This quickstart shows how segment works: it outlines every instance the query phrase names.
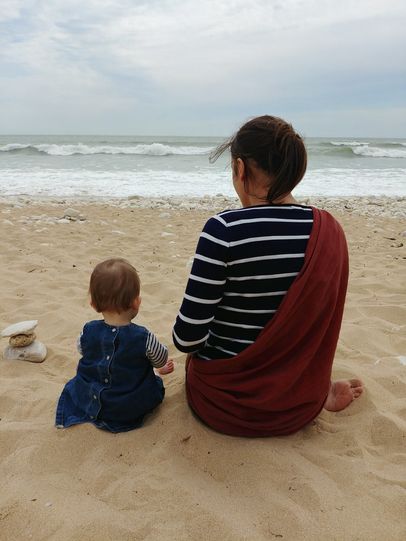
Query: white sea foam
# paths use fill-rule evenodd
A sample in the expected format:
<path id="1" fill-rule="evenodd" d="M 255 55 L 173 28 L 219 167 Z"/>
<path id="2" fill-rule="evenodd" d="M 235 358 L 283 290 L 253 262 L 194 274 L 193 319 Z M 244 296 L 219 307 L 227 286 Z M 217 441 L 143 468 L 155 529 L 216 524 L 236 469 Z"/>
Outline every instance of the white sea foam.
<path id="1" fill-rule="evenodd" d="M 351 149 L 353 153 L 357 155 L 375 158 L 406 158 L 406 150 L 400 149 L 383 148 L 366 146 L 358 146 Z"/>
<path id="2" fill-rule="evenodd" d="M 351 168 L 343 169 L 330 167 L 326 168 L 312 169 L 308 170 L 303 180 L 298 186 L 296 190 L 297 194 L 303 196 L 366 196 L 370 195 L 383 196 L 406 196 L 406 168 L 365 169 Z"/>
<path id="3" fill-rule="evenodd" d="M 334 146 L 341 146 L 352 147 L 368 145 L 369 144 L 365 142 L 351 141 L 341 141 L 337 142 L 335 141 L 331 141 L 330 144 Z"/>
<path id="4" fill-rule="evenodd" d="M 228 153 L 213 164 L 209 164 L 208 155 L 211 150 L 221 140 L 210 137 L 83 136 L 0 136 L 0 195 L 25 194 L 34 196 L 99 197 L 119 198 L 134 195 L 146 197 L 197 197 L 220 193 L 230 197 L 234 194 L 231 179 L 230 159 Z M 295 191 L 299 196 L 332 196 L 373 195 L 406 196 L 406 139 L 367 139 L 352 140 L 346 137 L 341 140 L 311 138 L 307 142 L 310 160 L 306 176 Z"/>
<path id="5" fill-rule="evenodd" d="M 354 155 L 375 158 L 406 158 L 406 150 L 400 149 L 375 146 L 370 146 L 368 142 L 350 141 L 331 141 L 330 144 L 337 147 L 345 147 L 352 151 Z M 386 145 L 406 146 L 406 144 L 402 142 L 390 142 Z"/>
<path id="6" fill-rule="evenodd" d="M 0 151 L 5 152 L 9 152 L 29 149 L 50 155 L 55 156 L 88 155 L 103 154 L 119 155 L 117 154 L 132 155 L 145 155 L 156 156 L 179 155 L 199 155 L 208 154 L 211 150 L 206 147 L 186 146 L 171 146 L 160 143 L 142 144 L 137 144 L 133 146 L 97 145 L 91 146 L 80 143 L 74 144 L 26 144 L 12 143 L 0 147 Z"/>
<path id="7" fill-rule="evenodd" d="M 1 172 L 0 181 L 0 194 L 5 195 L 24 194 L 38 196 L 123 197 L 134 195 L 146 197 L 175 196 L 200 196 L 219 192 L 233 196 L 233 191 L 229 173 L 211 174 L 204 171 L 188 172 L 184 173 L 172 170 L 161 170 L 126 171 L 120 170 L 100 171 L 84 169 L 64 169 L 60 170 L 50 169 L 34 169 L 30 171 L 14 169 L 5 169 Z"/>
<path id="8" fill-rule="evenodd" d="M 0 176 L 0 194 L 5 195 L 25 194 L 34 196 L 123 197 L 135 195 L 146 197 L 189 197 L 198 197 L 220 193 L 226 196 L 234 196 L 230 172 L 226 170 L 220 171 L 208 168 L 202 168 L 194 171 L 164 170 L 144 170 L 140 171 L 122 170 L 100 171 L 88 169 L 23 169 L 4 169 Z M 406 196 L 406 168 L 371 169 L 354 169 L 322 168 L 308 170 L 305 177 L 294 192 L 299 196 L 356 196 L 360 195 L 395 196 Z"/>
<path id="9" fill-rule="evenodd" d="M 15 143 L 11 143 L 1 146 L 0 147 L 0 151 L 5 152 L 10 152 L 16 150 L 20 150 L 29 148 L 32 145 L 26 144 Z"/>

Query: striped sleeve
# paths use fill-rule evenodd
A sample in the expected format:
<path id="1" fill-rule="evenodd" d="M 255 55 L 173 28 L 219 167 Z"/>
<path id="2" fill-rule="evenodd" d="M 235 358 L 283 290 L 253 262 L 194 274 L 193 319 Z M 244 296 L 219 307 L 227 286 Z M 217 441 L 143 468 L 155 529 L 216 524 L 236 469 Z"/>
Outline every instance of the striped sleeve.
<path id="1" fill-rule="evenodd" d="M 226 281 L 227 258 L 229 243 L 227 239 L 227 225 L 221 217 L 215 216 L 208 220 L 203 229 L 198 242 L 191 271 L 182 303 L 173 330 L 173 341 L 178 350 L 185 352 L 193 352 L 202 348 L 209 336 L 209 327 L 214 318 L 217 307 L 222 300 Z"/>
<path id="2" fill-rule="evenodd" d="M 158 368 L 163 367 L 166 363 L 168 359 L 168 348 L 162 344 L 158 340 L 153 333 L 149 332 L 147 337 L 146 346 L 146 355 L 153 367 Z"/>

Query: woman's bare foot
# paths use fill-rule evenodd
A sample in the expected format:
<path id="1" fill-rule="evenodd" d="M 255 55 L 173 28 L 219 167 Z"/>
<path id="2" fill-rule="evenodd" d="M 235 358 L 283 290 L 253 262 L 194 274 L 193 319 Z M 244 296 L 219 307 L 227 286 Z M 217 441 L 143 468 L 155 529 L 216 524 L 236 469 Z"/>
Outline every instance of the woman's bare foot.
<path id="1" fill-rule="evenodd" d="M 351 402 L 362 394 L 363 390 L 363 383 L 358 379 L 352 379 L 348 380 L 339 380 L 331 383 L 329 393 L 324 405 L 324 408 L 329 411 L 339 411 L 345 409 Z"/>
<path id="2" fill-rule="evenodd" d="M 164 366 L 160 368 L 157 370 L 160 375 L 165 375 L 170 373 L 173 372 L 175 365 L 174 366 L 174 361 L 171 359 L 169 359 Z"/>

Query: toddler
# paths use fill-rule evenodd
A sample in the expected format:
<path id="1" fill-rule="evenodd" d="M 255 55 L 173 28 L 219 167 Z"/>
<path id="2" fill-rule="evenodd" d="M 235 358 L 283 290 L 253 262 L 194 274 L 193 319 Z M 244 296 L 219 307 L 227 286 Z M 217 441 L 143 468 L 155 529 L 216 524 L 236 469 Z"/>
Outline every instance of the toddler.
<path id="1" fill-rule="evenodd" d="M 162 375 L 174 371 L 174 362 L 168 359 L 168 349 L 159 342 L 153 334 L 145 328 L 131 322 L 138 313 L 141 301 L 140 294 L 140 281 L 136 270 L 127 260 L 116 258 L 104 261 L 98 264 L 91 275 L 89 291 L 92 306 L 98 313 L 102 313 L 104 319 L 87 322 L 78 340 L 78 350 L 82 356 L 79 362 L 76 376 L 66 384 L 59 399 L 56 414 L 56 427 L 61 428 L 90 421 L 99 428 L 114 432 L 127 431 L 141 426 L 145 416 L 160 404 L 164 397 L 164 387 L 161 378 L 154 373 L 154 368 Z"/>

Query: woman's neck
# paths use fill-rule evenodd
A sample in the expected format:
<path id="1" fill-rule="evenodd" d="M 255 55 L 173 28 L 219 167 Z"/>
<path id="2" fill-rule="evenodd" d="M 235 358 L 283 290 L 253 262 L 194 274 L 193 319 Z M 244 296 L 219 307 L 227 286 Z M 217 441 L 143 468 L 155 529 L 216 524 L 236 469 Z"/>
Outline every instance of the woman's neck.
<path id="1" fill-rule="evenodd" d="M 244 193 L 240 198 L 241 203 L 243 207 L 247 207 L 259 205 L 269 205 L 268 201 L 254 194 L 250 194 Z M 298 204 L 298 202 L 291 193 L 289 193 L 278 199 L 272 202 L 272 204 Z"/>

